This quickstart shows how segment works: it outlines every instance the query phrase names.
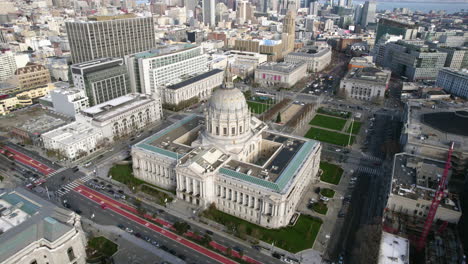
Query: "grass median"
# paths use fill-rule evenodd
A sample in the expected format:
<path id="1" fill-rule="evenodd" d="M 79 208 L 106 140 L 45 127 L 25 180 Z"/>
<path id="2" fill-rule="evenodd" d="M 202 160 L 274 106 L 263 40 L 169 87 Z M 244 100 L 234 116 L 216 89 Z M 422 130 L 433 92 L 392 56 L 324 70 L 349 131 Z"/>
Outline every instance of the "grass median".
<path id="1" fill-rule="evenodd" d="M 270 108 L 272 106 L 267 104 L 255 102 L 249 101 L 247 101 L 247 103 L 249 107 L 251 112 L 253 113 L 260 114 L 264 112 Z"/>
<path id="2" fill-rule="evenodd" d="M 309 129 L 310 130 L 306 133 L 305 137 L 311 139 L 342 146 L 346 146 L 348 145 L 349 135 L 344 134 L 321 129 L 313 127 Z M 355 136 L 351 136 L 350 145 L 354 144 Z"/>
<path id="3" fill-rule="evenodd" d="M 351 133 L 355 135 L 357 135 L 359 132 L 361 128 L 362 124 L 361 122 L 355 121 L 352 126 L 353 128 L 352 127 L 352 131 Z M 351 122 L 346 131 L 346 133 L 350 133 L 351 127 Z"/>

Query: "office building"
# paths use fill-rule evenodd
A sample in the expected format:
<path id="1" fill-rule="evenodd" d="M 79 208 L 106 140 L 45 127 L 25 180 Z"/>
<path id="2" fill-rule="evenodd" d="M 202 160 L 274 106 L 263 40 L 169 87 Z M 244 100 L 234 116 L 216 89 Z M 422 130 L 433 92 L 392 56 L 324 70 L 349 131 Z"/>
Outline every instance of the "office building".
<path id="1" fill-rule="evenodd" d="M 149 94 L 160 94 L 159 88 L 163 85 L 175 84 L 173 82 L 185 75 L 194 75 L 208 71 L 208 60 L 207 55 L 203 53 L 203 49 L 199 46 L 191 44 L 175 44 L 131 55 L 126 57 L 126 62 L 130 76 L 130 82 L 133 91 Z"/>
<path id="2" fill-rule="evenodd" d="M 386 18 L 380 18 L 377 27 L 377 31 L 375 39 L 375 43 L 379 42 L 380 38 L 386 34 L 397 36 L 402 36 L 402 39 L 407 40 L 416 39 L 418 31 L 418 25 L 410 21 Z"/>
<path id="3" fill-rule="evenodd" d="M 140 142 L 132 147 L 133 170 L 135 177 L 161 187 L 176 191 L 177 198 L 203 210 L 214 204 L 217 209 L 255 224 L 268 228 L 280 228 L 289 224 L 299 202 L 310 183 L 318 179 L 321 147 L 320 142 L 286 134 L 279 134 L 268 129 L 268 125 L 252 116 L 244 96 L 241 91 L 229 84 L 215 91 L 207 104 L 204 117 L 190 115 Z M 290 161 L 285 164 L 285 159 Z"/>
<path id="4" fill-rule="evenodd" d="M 376 61 L 379 66 L 389 67 L 392 71 L 395 74 L 406 77 L 409 81 L 428 80 L 435 80 L 437 77 L 438 71 L 444 67 L 446 61 L 447 53 L 441 52 L 430 48 L 421 41 L 417 40 L 399 40 L 395 42 L 386 43 L 385 48 L 383 65 L 379 65 L 380 61 Z"/>
<path id="5" fill-rule="evenodd" d="M 224 71 L 219 69 L 213 69 L 213 70 L 193 76 L 188 76 L 184 79 L 181 79 L 171 85 L 165 86 L 161 89 L 163 93 L 161 97 L 164 104 L 174 105 L 178 105 L 183 102 L 191 99 L 196 98 L 200 101 L 204 101 L 211 97 L 212 90 L 222 85 L 224 75 Z"/>
<path id="6" fill-rule="evenodd" d="M 102 103 L 127 94 L 131 92 L 131 88 L 129 79 L 129 75 L 122 59 L 120 58 L 104 58 L 77 64 L 73 64 L 71 67 L 73 82 L 76 88 L 84 90 L 89 100 L 89 105 L 91 106 Z"/>
<path id="7" fill-rule="evenodd" d="M 440 47 L 436 49 L 441 52 L 446 53 L 447 55 L 444 66 L 453 69 L 459 69 L 468 68 L 468 47 Z"/>
<path id="8" fill-rule="evenodd" d="M 367 27 L 369 23 L 375 23 L 376 11 L 376 4 L 375 0 L 371 0 L 365 2 L 362 10 L 361 19 L 360 25 L 363 27 Z"/>
<path id="9" fill-rule="evenodd" d="M 455 96 L 466 98 L 468 98 L 468 69 L 457 70 L 451 69 L 443 69 L 439 71 L 436 82 L 436 86 L 442 88 L 449 93 Z"/>
<path id="10" fill-rule="evenodd" d="M 323 70 L 330 65 L 332 56 L 332 52 L 330 47 L 327 45 L 325 46 L 308 46 L 304 47 L 297 51 L 289 53 L 285 58 L 285 62 L 291 63 L 306 62 L 307 64 L 307 72 L 319 72 Z"/>
<path id="11" fill-rule="evenodd" d="M 33 63 L 29 63 L 24 67 L 19 68 L 15 71 L 15 75 L 18 81 L 19 89 L 24 90 L 31 89 L 43 86 L 47 86 L 51 81 L 50 72 L 45 66 Z"/>
<path id="12" fill-rule="evenodd" d="M 391 76 L 391 72 L 373 67 L 367 67 L 363 68 L 352 68 L 340 82 L 340 90 L 343 90 L 349 98 L 357 100 L 365 101 L 378 100 L 383 99 L 386 90 Z"/>
<path id="13" fill-rule="evenodd" d="M 277 86 L 286 88 L 290 88 L 305 77 L 307 73 L 307 64 L 305 61 L 301 61 L 297 63 L 289 63 L 285 62 L 279 63 L 273 62 L 269 62 L 258 66 L 255 72 L 255 82 L 264 87 L 271 86 Z"/>
<path id="14" fill-rule="evenodd" d="M 309 9 L 309 15 L 316 16 L 318 15 L 318 12 L 320 8 L 320 5 L 318 1 L 314 0 L 313 0 L 311 1 L 310 2 L 310 3 L 308 7 Z"/>
<path id="15" fill-rule="evenodd" d="M 214 27 L 216 26 L 215 15 L 215 8 L 216 10 L 215 4 L 215 0 L 202 0 L 203 14 L 203 20 L 204 24 L 210 27 Z"/>
<path id="16" fill-rule="evenodd" d="M 283 20 L 283 34 L 282 38 L 283 44 L 283 57 L 290 52 L 294 51 L 295 33 L 295 9 L 294 11 L 290 10 L 289 9 L 286 15 Z"/>
<path id="17" fill-rule="evenodd" d="M 106 16 L 90 17 L 88 21 L 66 22 L 66 28 L 71 50 L 72 59 L 73 63 L 79 63 L 107 57 L 123 57 L 130 54 L 143 51 L 148 50 L 156 46 L 156 41 L 154 27 L 154 22 L 152 17 L 136 17 L 131 14 L 117 16 Z"/>
<path id="18" fill-rule="evenodd" d="M 13 264 L 24 263 L 31 264 L 38 263 L 60 264 L 67 263 L 86 264 L 86 238 L 81 226 L 80 216 L 69 210 L 61 208 L 23 188 L 17 188 L 15 189 L 2 189 L 0 196 L 0 209 L 2 213 L 0 217 L 0 230 L 2 230 L 0 237 L 0 263 L 5 264 Z"/>

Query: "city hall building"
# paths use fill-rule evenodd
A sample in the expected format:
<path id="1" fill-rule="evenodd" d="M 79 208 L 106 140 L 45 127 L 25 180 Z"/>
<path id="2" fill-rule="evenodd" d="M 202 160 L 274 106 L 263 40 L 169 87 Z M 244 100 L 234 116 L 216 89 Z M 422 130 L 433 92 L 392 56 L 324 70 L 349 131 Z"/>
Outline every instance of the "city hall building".
<path id="1" fill-rule="evenodd" d="M 321 146 L 317 141 L 271 131 L 265 123 L 252 116 L 242 92 L 229 84 L 214 91 L 206 107 L 204 116 L 193 115 L 180 117 L 179 121 L 140 142 L 132 147 L 133 169 L 135 177 L 164 188 L 176 190 L 177 198 L 198 206 L 203 209 L 213 204 L 222 211 L 268 228 L 277 228 L 288 225 L 302 196 L 311 182 L 318 180 Z"/>

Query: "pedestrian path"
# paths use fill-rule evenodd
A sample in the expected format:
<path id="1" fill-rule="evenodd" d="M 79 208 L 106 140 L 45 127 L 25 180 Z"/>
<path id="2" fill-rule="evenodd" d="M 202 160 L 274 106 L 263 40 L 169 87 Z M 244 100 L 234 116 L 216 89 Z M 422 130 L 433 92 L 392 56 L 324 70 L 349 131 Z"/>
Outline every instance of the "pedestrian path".
<path id="1" fill-rule="evenodd" d="M 77 187 L 94 178 L 90 175 L 85 175 L 87 176 L 82 177 L 71 182 L 64 186 L 59 190 L 57 191 L 57 195 L 60 197 L 64 195 L 72 190 Z"/>

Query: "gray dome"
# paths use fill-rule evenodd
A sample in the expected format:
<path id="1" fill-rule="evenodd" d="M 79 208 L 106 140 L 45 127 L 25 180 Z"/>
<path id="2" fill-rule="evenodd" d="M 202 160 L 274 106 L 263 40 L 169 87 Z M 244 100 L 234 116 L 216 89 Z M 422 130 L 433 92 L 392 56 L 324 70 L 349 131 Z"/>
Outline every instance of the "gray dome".
<path id="1" fill-rule="evenodd" d="M 230 112 L 243 111 L 248 108 L 245 98 L 243 94 L 239 89 L 235 88 L 227 88 L 223 87 L 214 91 L 209 101 L 208 107 L 209 107 L 211 111 Z"/>

